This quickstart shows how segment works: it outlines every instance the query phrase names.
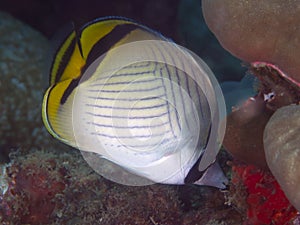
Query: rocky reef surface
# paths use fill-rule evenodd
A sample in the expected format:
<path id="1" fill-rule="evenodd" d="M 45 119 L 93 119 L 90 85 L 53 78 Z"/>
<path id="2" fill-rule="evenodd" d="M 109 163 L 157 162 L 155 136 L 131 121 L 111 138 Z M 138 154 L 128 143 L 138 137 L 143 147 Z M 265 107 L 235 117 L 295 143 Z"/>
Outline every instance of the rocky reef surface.
<path id="1" fill-rule="evenodd" d="M 7 151 L 11 148 L 41 147 L 53 146 L 54 142 L 48 137 L 50 137 L 42 123 L 41 116 L 41 105 L 44 89 L 48 83 L 48 78 L 45 72 L 47 68 L 45 64 L 49 46 L 49 41 L 38 32 L 25 25 L 19 21 L 14 19 L 9 15 L 5 13 L 0 13 L 0 77 L 0 128 L 0 145 L 1 153 Z"/>
<path id="2" fill-rule="evenodd" d="M 203 11 L 206 22 L 224 48 L 237 57 L 249 63 L 249 72 L 257 78 L 258 82 L 256 95 L 248 98 L 245 102 L 234 109 L 227 118 L 227 129 L 223 144 L 228 151 L 238 158 L 249 164 L 253 164 L 264 169 L 267 174 L 270 170 L 277 180 L 285 194 L 293 205 L 299 210 L 299 157 L 299 131 L 300 127 L 299 118 L 300 114 L 299 109 L 300 99 L 299 56 L 300 45 L 299 38 L 299 1 L 295 0 L 282 1 L 278 0 L 255 1 L 239 0 L 217 0 L 213 1 L 202 0 Z M 277 189 L 275 184 L 274 191 Z"/>
<path id="3" fill-rule="evenodd" d="M 58 153 L 54 151 L 32 151 L 28 154 L 22 155 L 18 153 L 11 155 L 11 163 L 5 167 L 5 174 L 2 178 L 2 192 L 0 196 L 0 218 L 1 224 L 73 224 L 140 224 L 150 225 L 157 224 L 167 224 L 171 225 L 178 224 L 240 224 L 241 216 L 231 207 L 224 205 L 224 194 L 218 190 L 207 187 L 182 186 L 182 187 L 162 185 L 157 184 L 143 187 L 135 187 L 119 185 L 103 178 L 90 169 L 81 156 L 74 151 L 70 152 Z"/>

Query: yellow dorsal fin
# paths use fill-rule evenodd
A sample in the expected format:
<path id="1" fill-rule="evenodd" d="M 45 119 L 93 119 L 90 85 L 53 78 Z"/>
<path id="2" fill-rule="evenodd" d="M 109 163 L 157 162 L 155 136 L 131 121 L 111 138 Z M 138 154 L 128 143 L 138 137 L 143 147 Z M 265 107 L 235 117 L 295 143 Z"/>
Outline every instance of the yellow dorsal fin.
<path id="1" fill-rule="evenodd" d="M 74 31 L 66 38 L 66 39 L 58 50 L 57 52 L 51 68 L 50 75 L 50 85 L 54 85 L 55 83 L 69 79 L 73 79 L 79 77 L 81 73 L 81 68 L 85 65 L 85 61 L 82 57 L 80 51 L 76 38 L 76 35 Z"/>
<path id="2" fill-rule="evenodd" d="M 101 19 L 98 21 L 94 21 L 86 25 L 80 30 L 78 35 L 74 30 L 69 34 L 61 45 L 56 53 L 51 69 L 50 76 L 50 85 L 54 85 L 55 83 L 69 79 L 74 79 L 78 78 L 81 74 L 81 69 L 85 66 L 87 62 L 88 56 L 90 56 L 90 60 L 88 64 L 97 57 L 105 53 L 128 32 L 135 28 L 139 26 L 132 22 L 124 20 L 118 19 L 111 19 L 109 20 Z M 107 36 L 117 25 L 131 24 L 133 26 L 128 29 L 123 29 L 123 31 Z M 98 47 L 94 47 L 99 43 L 100 43 Z M 91 55 L 92 48 L 94 48 L 94 50 Z M 92 57 L 94 53 L 95 57 Z"/>
<path id="3" fill-rule="evenodd" d="M 87 58 L 90 52 L 95 44 L 100 41 L 104 42 L 102 47 L 106 48 L 106 51 L 113 45 L 121 38 L 125 35 L 121 37 L 113 37 L 114 34 L 110 35 L 110 37 L 106 37 L 109 33 L 119 25 L 131 24 L 134 25 L 134 23 L 126 20 L 114 19 L 108 20 L 104 20 L 100 19 L 92 22 L 84 26 L 80 34 L 80 43 L 82 47 L 83 55 L 84 58 Z M 108 40 L 103 40 L 103 38 L 105 38 Z M 124 33 L 120 34 L 119 35 L 119 36 L 123 34 L 126 34 Z"/>

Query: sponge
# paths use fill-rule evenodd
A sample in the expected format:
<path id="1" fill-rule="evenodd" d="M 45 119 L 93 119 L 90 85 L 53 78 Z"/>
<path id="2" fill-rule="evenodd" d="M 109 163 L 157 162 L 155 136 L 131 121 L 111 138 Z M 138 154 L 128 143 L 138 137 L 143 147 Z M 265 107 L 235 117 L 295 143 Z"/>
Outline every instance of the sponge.
<path id="1" fill-rule="evenodd" d="M 211 30 L 216 36 L 223 47 L 237 57 L 247 62 L 260 61 L 274 63 L 292 78 L 298 82 L 300 81 L 300 65 L 299 61 L 300 55 L 300 4 L 298 0 L 250 0 L 202 0 L 202 7 L 205 20 Z"/>
<path id="2" fill-rule="evenodd" d="M 273 114 L 266 126 L 264 132 L 264 140 L 263 138 L 266 159 L 268 166 L 285 193 L 290 202 L 300 211 L 300 194 L 299 190 L 300 184 L 300 118 L 300 105 L 289 105 L 291 106 L 286 106 L 279 109 Z"/>

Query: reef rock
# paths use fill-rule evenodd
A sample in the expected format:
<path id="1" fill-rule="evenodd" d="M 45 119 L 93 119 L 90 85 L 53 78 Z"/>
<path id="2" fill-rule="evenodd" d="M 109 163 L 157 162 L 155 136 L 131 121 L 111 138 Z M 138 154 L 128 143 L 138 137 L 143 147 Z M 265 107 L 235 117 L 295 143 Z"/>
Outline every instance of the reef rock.
<path id="1" fill-rule="evenodd" d="M 49 48 L 48 40 L 39 33 L 28 26 L 22 23 L 5 13 L 0 12 L 0 80 L 0 138 L 0 148 L 5 150 L 13 147 L 28 146 L 45 147 L 50 144 L 53 140 L 44 128 L 41 118 L 41 106 L 43 94 L 48 81 L 47 69 L 45 64 Z"/>
<path id="2" fill-rule="evenodd" d="M 67 225 L 96 224 L 104 225 L 117 224 L 136 224 L 147 225 L 162 224 L 166 225 L 183 224 L 187 225 L 202 224 L 242 224 L 241 215 L 232 207 L 225 206 L 223 193 L 214 188 L 202 186 L 176 186 L 155 184 L 153 185 L 136 187 L 117 184 L 103 178 L 93 171 L 86 163 L 79 153 L 75 151 L 63 151 L 59 149 L 40 150 L 33 149 L 28 153 L 16 150 L 11 153 L 11 162 L 0 169 L 0 224 L 4 225 L 17 224 L 25 224 L 36 225 L 45 224 L 50 225 L 63 224 Z"/>
<path id="3" fill-rule="evenodd" d="M 299 25 L 300 21 L 300 5 L 298 0 L 267 0 L 263 1 L 259 0 L 254 0 L 250 1 L 246 0 L 202 0 L 202 5 L 204 17 L 209 27 L 217 37 L 223 47 L 239 58 L 247 62 L 260 61 L 268 62 L 276 64 L 291 77 L 298 82 L 300 81 L 300 65 L 298 61 L 300 52 L 300 29 Z"/>
<path id="4" fill-rule="evenodd" d="M 264 146 L 267 163 L 271 171 L 281 186 L 287 197 L 294 206 L 300 211 L 300 194 L 299 190 L 300 182 L 300 105 L 290 105 L 279 109 L 273 114 L 265 128 L 264 135 Z"/>

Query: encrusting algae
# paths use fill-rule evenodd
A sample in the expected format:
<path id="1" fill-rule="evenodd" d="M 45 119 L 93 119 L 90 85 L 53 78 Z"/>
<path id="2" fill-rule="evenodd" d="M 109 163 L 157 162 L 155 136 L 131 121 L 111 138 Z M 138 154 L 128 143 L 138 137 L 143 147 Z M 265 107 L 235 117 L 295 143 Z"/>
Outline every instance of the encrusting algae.
<path id="1" fill-rule="evenodd" d="M 10 153 L 11 163 L 7 170 L 6 176 L 9 182 L 9 187 L 5 194 L 0 196 L 1 205 L 0 210 L 0 221 L 2 225 L 19 224 L 29 224 L 33 225 L 44 224 L 68 224 L 72 225 L 87 224 L 130 224 L 153 225 L 153 221 L 158 224 L 172 225 L 177 224 L 193 225 L 198 224 L 224 224 L 236 225 L 241 224 L 241 215 L 231 207 L 224 205 L 225 200 L 222 192 L 216 189 L 207 187 L 185 186 L 181 187 L 155 184 L 150 186 L 138 187 L 119 185 L 103 178 L 89 168 L 81 156 L 76 151 L 60 152 L 53 150 L 44 151 L 32 149 L 30 153 L 22 154 L 18 152 Z"/>

